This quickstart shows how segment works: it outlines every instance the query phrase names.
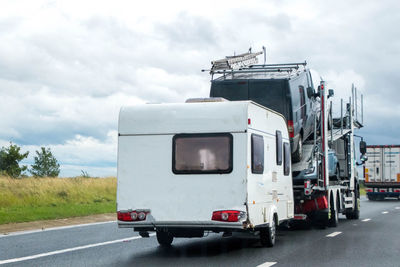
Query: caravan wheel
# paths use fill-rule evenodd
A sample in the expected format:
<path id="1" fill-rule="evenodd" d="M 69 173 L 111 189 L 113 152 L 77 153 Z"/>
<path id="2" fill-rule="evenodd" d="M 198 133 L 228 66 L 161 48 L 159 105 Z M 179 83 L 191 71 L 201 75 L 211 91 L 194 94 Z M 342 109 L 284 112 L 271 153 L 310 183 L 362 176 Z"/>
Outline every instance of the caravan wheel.
<path id="1" fill-rule="evenodd" d="M 171 245 L 173 240 L 173 236 L 168 232 L 164 231 L 157 231 L 156 235 L 158 243 L 162 246 L 167 247 Z"/>
<path id="2" fill-rule="evenodd" d="M 276 229 L 275 220 L 273 219 L 270 224 L 269 227 L 263 228 L 260 231 L 260 239 L 262 246 L 271 247 L 273 247 L 275 243 L 276 235 Z"/>

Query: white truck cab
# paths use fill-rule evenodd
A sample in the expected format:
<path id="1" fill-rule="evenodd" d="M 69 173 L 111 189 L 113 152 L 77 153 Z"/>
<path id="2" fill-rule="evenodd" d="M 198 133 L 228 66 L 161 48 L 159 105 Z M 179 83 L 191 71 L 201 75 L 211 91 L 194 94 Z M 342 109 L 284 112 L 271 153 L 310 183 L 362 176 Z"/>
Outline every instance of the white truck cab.
<path id="1" fill-rule="evenodd" d="M 273 246 L 275 242 L 275 226 L 294 217 L 294 208 L 289 138 L 285 118 L 280 114 L 250 101 L 219 101 L 215 102 L 203 101 L 192 103 L 164 104 L 148 104 L 121 108 L 119 117 L 117 201 L 118 225 L 122 228 L 132 228 L 144 237 L 148 237 L 150 232 L 155 231 L 160 245 L 170 246 L 174 237 L 202 237 L 206 231 L 219 233 L 246 232 L 259 235 L 263 245 Z"/>

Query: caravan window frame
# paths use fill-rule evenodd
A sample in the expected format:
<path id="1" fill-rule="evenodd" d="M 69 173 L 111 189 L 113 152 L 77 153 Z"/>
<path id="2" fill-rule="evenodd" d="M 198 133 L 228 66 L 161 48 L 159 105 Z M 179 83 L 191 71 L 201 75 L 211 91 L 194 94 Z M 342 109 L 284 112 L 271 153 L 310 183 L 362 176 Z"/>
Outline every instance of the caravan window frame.
<path id="1" fill-rule="evenodd" d="M 291 157 L 290 146 L 288 142 L 284 142 L 283 144 L 284 150 L 284 175 L 287 176 L 290 174 Z"/>
<path id="2" fill-rule="evenodd" d="M 177 134 L 173 136 L 172 145 L 172 172 L 175 174 L 225 174 L 233 172 L 233 137 L 231 133 L 197 133 L 195 134 Z M 229 151 L 228 168 L 224 169 L 198 170 L 200 169 L 180 169 L 176 167 L 177 161 L 176 155 L 177 157 L 176 144 L 177 140 L 187 138 L 207 138 L 209 137 L 227 137 L 229 141 L 228 147 Z"/>
<path id="3" fill-rule="evenodd" d="M 283 145 L 282 135 L 281 131 L 277 130 L 276 133 L 276 163 L 278 166 L 282 165 L 283 159 L 283 148 L 282 143 Z"/>
<path id="4" fill-rule="evenodd" d="M 264 154 L 264 139 L 262 135 L 255 134 L 251 134 L 251 169 L 253 174 L 263 174 L 264 172 L 265 159 Z M 258 169 L 258 168 L 255 161 L 256 157 L 260 158 L 261 164 L 261 169 Z M 258 143 L 257 150 L 256 148 L 257 141 L 262 143 Z M 256 155 L 256 154 L 258 148 L 259 155 Z"/>

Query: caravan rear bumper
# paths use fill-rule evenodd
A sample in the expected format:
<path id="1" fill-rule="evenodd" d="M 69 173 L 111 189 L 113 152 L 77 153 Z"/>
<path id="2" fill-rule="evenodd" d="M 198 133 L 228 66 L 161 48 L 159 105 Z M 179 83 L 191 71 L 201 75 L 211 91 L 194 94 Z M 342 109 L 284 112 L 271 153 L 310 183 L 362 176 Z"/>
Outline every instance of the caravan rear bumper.
<path id="1" fill-rule="evenodd" d="M 130 222 L 118 221 L 118 228 L 134 228 L 134 231 L 156 231 L 156 229 L 174 228 L 175 229 L 196 229 L 208 231 L 237 231 L 246 230 L 246 226 L 241 222 L 230 222 L 204 221 L 193 222 L 183 221 L 171 221 L 149 222 Z"/>

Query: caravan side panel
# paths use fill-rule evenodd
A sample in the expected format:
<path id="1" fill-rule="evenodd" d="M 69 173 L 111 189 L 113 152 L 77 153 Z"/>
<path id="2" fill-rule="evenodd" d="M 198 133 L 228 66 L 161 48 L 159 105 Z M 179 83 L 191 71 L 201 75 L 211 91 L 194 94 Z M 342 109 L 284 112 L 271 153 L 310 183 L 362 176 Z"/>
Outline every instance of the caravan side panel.
<path id="1" fill-rule="evenodd" d="M 250 222 L 255 226 L 270 223 L 274 212 L 277 213 L 279 222 L 293 217 L 294 208 L 291 169 L 288 175 L 284 175 L 284 162 L 283 143 L 289 143 L 288 133 L 285 120 L 281 115 L 266 109 L 262 109 L 255 105 L 250 105 L 249 112 L 249 117 L 251 120 L 251 125 L 249 125 L 248 138 L 247 142 L 249 148 L 247 158 L 249 167 L 247 171 L 248 181 L 248 205 Z M 263 174 L 256 174 L 252 173 L 251 164 L 252 164 L 251 137 L 252 133 L 263 136 L 264 144 L 264 170 Z M 282 135 L 282 161 L 281 165 L 277 165 L 276 131 L 280 131 Z"/>

